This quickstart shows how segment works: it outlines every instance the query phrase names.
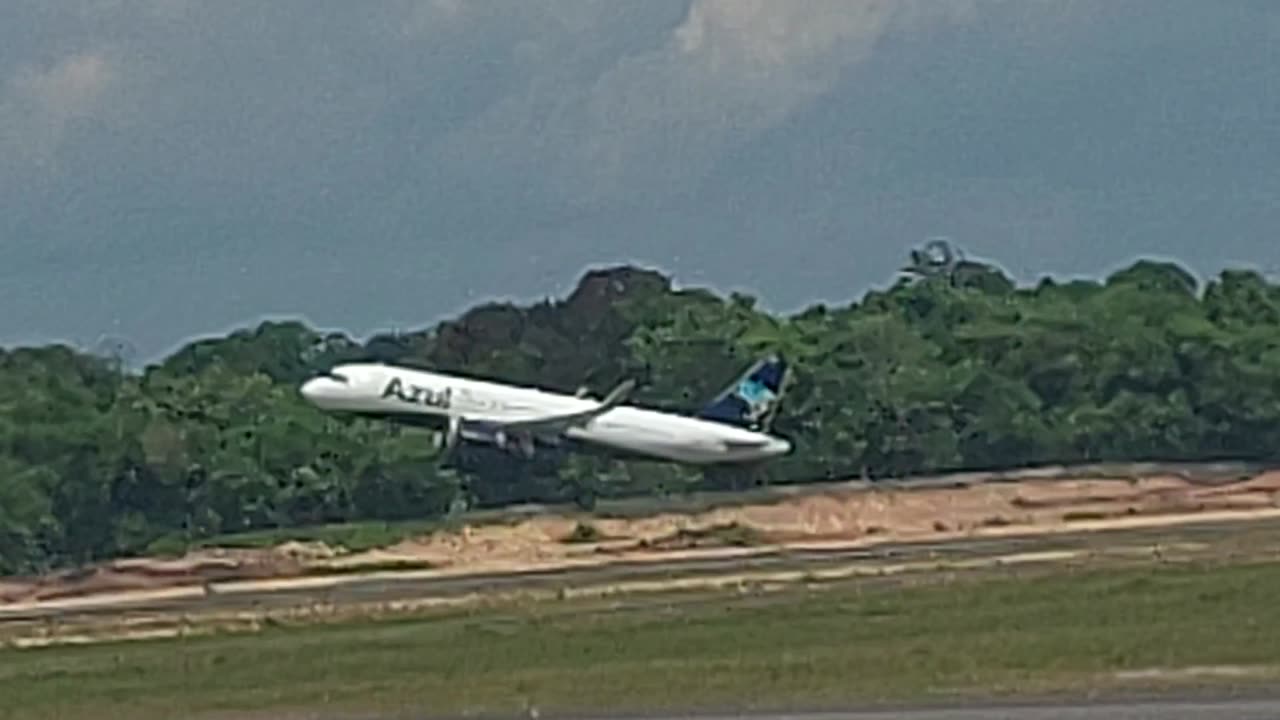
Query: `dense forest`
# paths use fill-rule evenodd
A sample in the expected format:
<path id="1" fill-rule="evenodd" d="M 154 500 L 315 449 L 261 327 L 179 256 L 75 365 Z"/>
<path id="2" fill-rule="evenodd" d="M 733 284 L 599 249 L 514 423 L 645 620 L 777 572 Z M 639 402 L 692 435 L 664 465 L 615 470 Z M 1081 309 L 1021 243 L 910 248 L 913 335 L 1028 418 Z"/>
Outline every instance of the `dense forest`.
<path id="1" fill-rule="evenodd" d="M 879 478 L 920 472 L 1109 460 L 1270 459 L 1280 448 L 1280 287 L 1249 271 L 1226 271 L 1203 286 L 1175 264 L 1142 260 L 1099 281 L 1054 282 L 1020 288 L 994 265 L 956 260 L 943 246 L 916 252 L 895 283 L 843 306 L 814 306 L 787 317 L 762 312 L 751 296 L 678 288 L 664 275 L 628 266 L 591 270 L 567 298 L 524 306 L 491 302 L 431 328 L 358 340 L 291 322 L 268 322 L 220 338 L 195 341 L 157 363 L 135 371 L 111 356 L 60 345 L 0 350 L 0 572 L 29 572 L 247 530 L 358 520 L 438 517 L 463 509 L 527 501 L 591 503 L 593 498 L 856 476 Z M 639 381 L 632 402 L 674 410 L 695 410 L 767 349 L 784 352 L 796 371 L 774 430 L 797 443 L 797 453 L 761 468 L 704 472 L 663 464 L 614 462 L 578 455 L 525 464 L 501 451 L 471 448 L 460 470 L 440 467 L 434 436 L 427 432 L 328 416 L 303 403 L 295 388 L 310 373 L 342 360 L 375 359 L 573 391 L 585 385 L 599 394 L 626 376 Z"/>

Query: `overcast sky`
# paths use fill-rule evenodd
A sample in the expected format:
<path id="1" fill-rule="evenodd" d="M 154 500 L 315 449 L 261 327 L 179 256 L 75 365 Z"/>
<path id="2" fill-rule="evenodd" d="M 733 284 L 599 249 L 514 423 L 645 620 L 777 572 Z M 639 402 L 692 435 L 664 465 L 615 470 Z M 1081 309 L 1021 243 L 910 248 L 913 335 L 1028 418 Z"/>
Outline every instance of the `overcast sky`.
<path id="1" fill-rule="evenodd" d="M 289 315 L 362 336 L 379 328 L 424 326 L 487 298 L 526 300 L 565 294 L 587 266 L 635 261 L 670 272 L 679 284 L 751 291 L 768 307 L 789 312 L 815 301 L 844 302 L 890 280 L 912 247 L 935 235 L 948 235 L 971 255 L 995 260 L 1019 278 L 1104 274 L 1140 255 L 1180 259 L 1203 277 L 1227 266 L 1280 267 L 1280 4 L 1268 0 L 405 0 L 6 0 L 0 13 L 0 344 L 67 340 L 88 346 L 104 335 L 128 338 L 146 360 L 189 339 Z"/>

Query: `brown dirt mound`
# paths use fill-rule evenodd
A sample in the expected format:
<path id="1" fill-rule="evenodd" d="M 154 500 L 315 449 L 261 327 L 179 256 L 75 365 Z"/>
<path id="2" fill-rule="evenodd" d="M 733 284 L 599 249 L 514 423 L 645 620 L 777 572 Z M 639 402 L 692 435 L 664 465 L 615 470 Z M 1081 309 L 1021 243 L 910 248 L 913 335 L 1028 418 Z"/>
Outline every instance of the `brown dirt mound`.
<path id="1" fill-rule="evenodd" d="M 797 495 L 778 500 L 691 514 L 665 513 L 638 519 L 579 519 L 556 516 L 531 517 L 517 523 L 468 526 L 457 532 L 438 532 L 373 551 L 343 556 L 320 543 L 291 542 L 269 550 L 204 550 L 176 560 L 144 559 L 120 560 L 84 571 L 59 573 L 39 578 L 17 578 L 0 582 L 0 603 L 27 602 L 115 591 L 153 589 L 236 579 L 295 577 L 317 569 L 373 567 L 399 562 L 464 571 L 504 571 L 574 561 L 601 561 L 609 557 L 656 558 L 713 547 L 738 547 L 755 544 L 829 541 L 864 542 L 953 537 L 995 527 L 1050 532 L 1083 520 L 1105 521 L 1116 527 L 1141 517 L 1186 515 L 1209 511 L 1249 512 L 1280 506 L 1280 472 L 1268 472 L 1243 481 L 1201 486 L 1178 477 L 1162 476 L 1131 480 L 1039 480 L 917 490 L 851 489 Z M 591 526 L 575 531 L 581 521 Z"/>
<path id="2" fill-rule="evenodd" d="M 300 543 L 287 543 L 279 547 L 267 550 L 214 549 L 193 552 L 178 559 L 136 558 L 120 559 L 89 568 L 63 571 L 35 578 L 14 579 L 0 585 L 0 603 L 31 602 L 124 591 L 161 589 L 229 580 L 292 577 L 306 573 L 310 562 L 318 557 L 333 556 L 333 550 L 325 552 L 314 546 Z"/>

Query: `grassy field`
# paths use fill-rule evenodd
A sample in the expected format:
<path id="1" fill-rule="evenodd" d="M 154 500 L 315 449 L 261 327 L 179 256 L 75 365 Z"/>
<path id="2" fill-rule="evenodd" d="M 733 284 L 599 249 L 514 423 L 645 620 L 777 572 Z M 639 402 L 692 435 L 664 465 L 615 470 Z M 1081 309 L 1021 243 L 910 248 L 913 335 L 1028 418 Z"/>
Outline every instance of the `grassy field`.
<path id="1" fill-rule="evenodd" d="M 601 498 L 592 512 L 586 512 L 570 504 L 554 505 L 534 505 L 469 511 L 457 517 L 427 521 L 380 522 L 372 521 L 264 530 L 215 536 L 191 543 L 191 547 L 263 548 L 294 540 L 322 542 L 356 552 L 389 545 L 404 539 L 444 529 L 456 529 L 463 524 L 513 524 L 531 516 L 551 513 L 592 518 L 636 519 L 665 513 L 696 514 L 721 508 L 775 502 L 800 495 L 815 494 L 858 483 L 853 479 L 837 481 L 792 483 L 731 491 L 674 492 L 669 495 L 646 495 L 633 497 Z M 922 483 L 931 487 L 943 487 L 962 482 L 1007 480 L 1022 477 L 1053 478 L 1134 478 L 1159 474 L 1168 474 L 1202 478 L 1241 479 L 1263 470 L 1265 466 L 1244 462 L 1215 463 L 1102 463 L 995 471 L 978 471 L 882 480 L 881 487 L 910 486 Z M 173 537 L 159 539 L 147 553 L 180 554 L 187 549 L 186 544 Z"/>
<path id="2" fill-rule="evenodd" d="M 1001 577 L 916 580 L 910 587 L 858 583 L 739 596 L 673 596 L 632 600 L 621 606 L 598 601 L 564 601 L 321 627 L 272 627 L 258 634 L 0 652 L 0 718 L 152 718 L 260 711 L 263 718 L 306 709 L 427 715 L 466 712 L 516 713 L 530 701 L 545 711 L 832 706 L 840 703 L 971 694 L 1037 693 L 1114 684 L 1116 671 L 1220 665 L 1248 666 L 1269 674 L 1280 668 L 1280 629 L 1274 603 L 1280 592 L 1280 564 L 1006 573 Z"/>

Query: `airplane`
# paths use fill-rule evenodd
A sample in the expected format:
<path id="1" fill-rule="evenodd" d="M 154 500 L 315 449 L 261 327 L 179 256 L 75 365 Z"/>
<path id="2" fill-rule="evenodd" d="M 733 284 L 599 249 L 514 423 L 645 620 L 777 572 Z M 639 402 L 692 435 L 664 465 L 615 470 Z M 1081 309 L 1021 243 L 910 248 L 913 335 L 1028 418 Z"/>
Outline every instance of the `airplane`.
<path id="1" fill-rule="evenodd" d="M 615 458 L 657 460 L 705 466 L 759 462 L 787 454 L 793 450 L 791 442 L 767 432 L 783 396 L 789 373 L 788 364 L 779 354 L 763 357 L 694 415 L 678 414 L 624 404 L 635 382 L 623 381 L 602 399 L 592 398 L 583 389 L 574 395 L 381 363 L 344 363 L 305 381 L 298 390 L 307 401 L 324 411 L 419 426 L 443 428 L 439 441 L 444 459 L 450 457 L 461 441 L 491 445 L 531 460 L 539 446 L 604 453 Z"/>

